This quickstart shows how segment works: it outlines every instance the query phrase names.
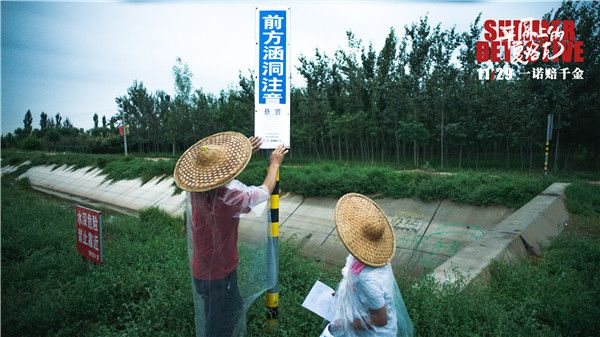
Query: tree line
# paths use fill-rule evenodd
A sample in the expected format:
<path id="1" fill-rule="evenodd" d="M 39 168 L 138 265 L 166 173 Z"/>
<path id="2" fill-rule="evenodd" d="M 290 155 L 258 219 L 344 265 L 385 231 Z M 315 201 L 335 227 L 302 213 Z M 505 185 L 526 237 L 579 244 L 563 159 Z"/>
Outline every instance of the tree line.
<path id="1" fill-rule="evenodd" d="M 551 165 L 555 169 L 600 169 L 600 57 L 600 4 L 596 2 L 564 2 L 557 10 L 546 14 L 543 19 L 575 20 L 577 39 L 585 42 L 585 62 L 575 64 L 556 62 L 517 65 L 503 62 L 495 64 L 493 68 L 510 68 L 517 77 L 512 80 L 480 80 L 478 71 L 483 66 L 475 60 L 475 44 L 481 37 L 482 28 L 481 15 L 477 17 L 466 32 L 457 32 L 455 28 L 443 29 L 440 24 L 432 25 L 426 16 L 404 27 L 401 37 L 391 28 L 380 51 L 365 44 L 351 32 L 347 32 L 347 46 L 328 56 L 317 49 L 312 56 L 300 56 L 297 68 L 307 84 L 291 89 L 291 143 L 293 156 L 309 158 L 398 163 L 418 167 L 430 165 L 443 168 L 447 166 L 472 167 L 490 166 L 538 170 L 543 160 L 547 115 L 552 112 L 554 118 Z M 23 127 L 2 138 L 2 147 L 61 149 L 94 152 L 121 152 L 123 146 L 116 127 L 124 123 L 130 126 L 128 142 L 132 151 L 179 153 L 202 137 L 219 131 L 234 130 L 249 135 L 253 132 L 254 98 L 253 73 L 240 74 L 238 84 L 213 95 L 191 85 L 192 72 L 179 57 L 173 68 L 175 94 L 169 95 L 163 89 L 152 93 L 139 81 L 134 81 L 125 94 L 116 98 L 118 113 L 98 126 L 98 115 L 94 115 L 94 128 L 86 131 L 74 128 L 67 120 L 49 119 L 38 129 L 32 130 L 30 111 L 26 114 Z M 558 69 L 579 67 L 585 73 L 582 80 L 541 80 L 532 78 L 531 72 L 540 67 Z"/>

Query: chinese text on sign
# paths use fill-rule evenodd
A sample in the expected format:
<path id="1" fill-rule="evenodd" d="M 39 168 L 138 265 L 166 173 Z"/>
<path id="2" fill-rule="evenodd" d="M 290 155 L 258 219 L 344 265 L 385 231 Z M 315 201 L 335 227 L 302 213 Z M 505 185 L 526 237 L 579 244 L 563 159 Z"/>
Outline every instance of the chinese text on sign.
<path id="1" fill-rule="evenodd" d="M 80 206 L 76 206 L 76 237 L 77 243 L 76 245 L 78 254 L 91 261 L 94 263 L 98 264 L 102 263 L 102 223 L 101 212 Z"/>
<path id="2" fill-rule="evenodd" d="M 288 50 L 289 42 L 288 35 L 289 27 L 288 23 L 289 15 L 289 10 L 257 10 L 257 26 L 258 67 L 255 82 L 255 135 L 262 137 L 264 141 L 260 148 L 271 149 L 282 143 L 289 146 L 290 124 L 290 82 L 288 58 Z"/>

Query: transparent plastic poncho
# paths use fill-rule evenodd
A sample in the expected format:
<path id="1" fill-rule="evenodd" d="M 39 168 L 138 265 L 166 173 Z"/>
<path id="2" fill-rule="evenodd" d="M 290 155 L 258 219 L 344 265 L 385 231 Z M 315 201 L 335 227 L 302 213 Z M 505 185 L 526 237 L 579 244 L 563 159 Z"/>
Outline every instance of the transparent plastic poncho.
<path id="1" fill-rule="evenodd" d="M 389 263 L 382 267 L 374 268 L 361 264 L 350 254 L 342 271 L 343 278 L 340 282 L 335 294 L 335 312 L 333 321 L 328 325 L 321 336 L 348 337 L 361 337 L 374 336 L 385 337 L 390 336 L 413 337 L 413 326 L 407 311 L 397 283 L 394 277 L 392 269 Z M 387 323 L 383 326 L 378 326 L 372 322 L 369 309 L 381 309 L 372 307 L 374 302 L 380 302 L 386 307 Z"/>
<path id="2" fill-rule="evenodd" d="M 246 331 L 246 313 L 252 302 L 266 290 L 275 286 L 276 268 L 273 262 L 274 253 L 269 238 L 268 206 L 269 192 L 265 187 L 247 186 L 236 180 L 223 186 L 206 192 L 195 192 L 187 193 L 186 220 L 189 258 L 194 298 L 196 337 L 217 337 L 244 336 Z"/>

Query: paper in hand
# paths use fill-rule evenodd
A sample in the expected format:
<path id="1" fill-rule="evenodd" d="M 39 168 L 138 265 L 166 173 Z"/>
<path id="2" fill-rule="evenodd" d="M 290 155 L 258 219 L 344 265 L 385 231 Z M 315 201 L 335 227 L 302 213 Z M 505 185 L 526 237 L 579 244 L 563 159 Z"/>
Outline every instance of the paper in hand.
<path id="1" fill-rule="evenodd" d="M 334 290 L 325 284 L 317 280 L 310 291 L 303 303 L 302 306 L 324 318 L 325 320 L 329 321 L 333 321 L 334 311 L 334 295 L 333 297 Z"/>

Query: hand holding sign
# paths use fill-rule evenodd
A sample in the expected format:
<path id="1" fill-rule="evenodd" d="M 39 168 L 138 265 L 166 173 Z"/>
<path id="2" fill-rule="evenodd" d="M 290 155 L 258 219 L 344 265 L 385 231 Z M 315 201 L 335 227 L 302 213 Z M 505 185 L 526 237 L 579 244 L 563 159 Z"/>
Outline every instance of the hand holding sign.
<path id="1" fill-rule="evenodd" d="M 278 166 L 280 166 L 283 160 L 285 155 L 289 152 L 289 149 L 282 144 L 281 144 L 272 152 L 270 158 L 270 162 L 271 164 L 275 164 Z"/>
<path id="2" fill-rule="evenodd" d="M 263 142 L 262 138 L 257 136 L 253 136 L 249 138 L 252 148 L 252 152 L 253 154 L 257 152 L 260 148 L 260 146 Z"/>

